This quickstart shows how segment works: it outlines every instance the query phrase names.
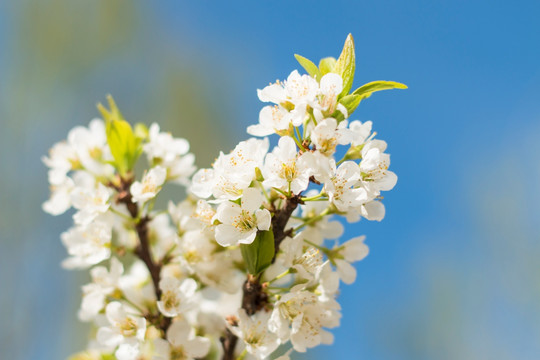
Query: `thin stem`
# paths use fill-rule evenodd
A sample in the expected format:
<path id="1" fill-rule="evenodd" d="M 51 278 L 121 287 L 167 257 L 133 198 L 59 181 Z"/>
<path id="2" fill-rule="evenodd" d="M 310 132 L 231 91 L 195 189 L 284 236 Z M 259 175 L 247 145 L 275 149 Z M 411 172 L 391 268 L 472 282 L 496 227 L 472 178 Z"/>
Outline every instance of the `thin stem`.
<path id="1" fill-rule="evenodd" d="M 261 189 L 265 197 L 269 204 L 271 201 L 270 197 L 267 191 L 264 187 L 262 183 L 263 182 L 257 181 L 257 183 Z"/>
<path id="2" fill-rule="evenodd" d="M 291 269 L 290 268 L 288 269 L 271 280 L 268 281 L 269 284 L 271 284 L 278 280 L 279 280 L 291 273 Z"/>
<path id="3" fill-rule="evenodd" d="M 143 310 L 137 305 L 131 301 L 126 297 L 122 294 L 121 300 L 125 301 L 127 303 L 132 307 L 134 308 L 142 314 L 143 314 L 146 312 Z"/>
<path id="4" fill-rule="evenodd" d="M 245 348 L 241 354 L 239 355 L 241 356 L 238 356 L 237 360 L 243 360 L 247 354 L 247 349 Z"/>
<path id="5" fill-rule="evenodd" d="M 330 208 L 326 208 L 325 210 L 318 215 L 308 219 L 304 221 L 304 223 L 299 225 L 292 230 L 295 232 L 304 227 L 305 226 L 309 225 L 322 219 L 322 218 L 330 213 Z"/>
<path id="6" fill-rule="evenodd" d="M 170 256 L 175 249 L 177 248 L 177 244 L 176 243 L 172 245 L 163 256 L 160 261 L 161 264 L 169 263 L 170 259 Z"/>
<path id="7" fill-rule="evenodd" d="M 325 253 L 329 251 L 329 249 L 325 247 L 318 245 L 308 240 L 304 239 L 304 242 L 324 252 Z"/>
<path id="8" fill-rule="evenodd" d="M 301 144 L 303 140 L 303 137 L 302 137 L 298 128 L 299 127 L 294 127 L 295 131 L 296 134 L 300 142 Z"/>
<path id="9" fill-rule="evenodd" d="M 311 113 L 310 112 L 310 117 L 313 122 L 316 127 L 318 124 L 316 120 L 314 115 Z"/>
<path id="10" fill-rule="evenodd" d="M 278 188 L 273 187 L 274 190 L 286 197 L 289 197 L 289 194 L 286 192 Z M 290 183 L 289 184 L 290 186 Z"/>
<path id="11" fill-rule="evenodd" d="M 115 209 L 112 206 L 109 208 L 111 212 L 121 217 L 125 220 L 130 222 L 133 221 L 133 218 Z"/>
<path id="12" fill-rule="evenodd" d="M 305 150 L 305 149 L 302 144 L 297 138 L 296 136 L 293 136 L 293 139 L 300 150 Z"/>
<path id="13" fill-rule="evenodd" d="M 326 199 L 321 199 L 321 198 L 326 196 L 327 195 L 321 192 L 317 195 L 311 197 L 307 197 L 300 199 L 305 202 L 308 201 L 313 201 L 324 200 L 328 200 Z"/>

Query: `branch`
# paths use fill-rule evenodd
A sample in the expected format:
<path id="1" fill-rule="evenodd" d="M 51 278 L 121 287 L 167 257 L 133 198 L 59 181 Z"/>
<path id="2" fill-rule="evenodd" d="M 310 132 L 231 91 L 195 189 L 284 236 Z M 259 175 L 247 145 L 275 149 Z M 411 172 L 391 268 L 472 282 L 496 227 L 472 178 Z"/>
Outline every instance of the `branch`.
<path id="1" fill-rule="evenodd" d="M 300 193 L 287 199 L 285 205 L 280 209 L 276 211 L 272 220 L 272 227 L 274 238 L 275 253 L 272 262 L 274 262 L 281 243 L 286 237 L 292 234 L 293 229 L 284 230 L 293 212 L 302 201 Z M 248 315 L 252 315 L 264 308 L 268 303 L 268 295 L 264 291 L 264 287 L 260 282 L 259 277 L 249 274 L 243 285 L 242 307 Z M 234 352 L 238 339 L 228 328 L 225 334 L 221 339 L 224 352 L 221 360 L 234 360 Z"/>
<path id="2" fill-rule="evenodd" d="M 281 242 L 288 236 L 292 235 L 292 229 L 284 230 L 294 210 L 297 208 L 298 204 L 302 204 L 301 196 L 299 193 L 298 195 L 294 195 L 290 198 L 287 199 L 285 204 L 282 208 L 277 211 L 272 219 L 272 227 L 274 235 L 275 252 L 272 262 L 274 262 L 278 252 Z"/>
<path id="3" fill-rule="evenodd" d="M 134 252 L 145 264 L 149 271 L 157 301 L 161 299 L 161 289 L 159 288 L 160 276 L 162 265 L 163 264 L 154 262 L 151 253 L 149 241 L 149 231 L 148 224 L 151 220 L 150 216 L 145 216 L 137 221 L 139 209 L 137 203 L 132 202 L 132 196 L 129 189 L 133 180 L 126 180 L 122 179 L 119 191 L 117 202 L 125 204 L 131 216 L 136 222 L 135 229 L 138 235 L 139 243 L 134 250 Z M 158 321 L 158 326 L 163 331 L 164 335 L 171 323 L 171 318 L 167 317 L 162 317 L 150 316 Z"/>
<path id="4" fill-rule="evenodd" d="M 222 360 L 234 360 L 234 352 L 238 339 L 238 337 L 232 333 L 229 329 L 226 329 L 226 331 L 225 336 L 221 337 L 220 340 L 222 344 L 224 351 L 222 358 Z"/>

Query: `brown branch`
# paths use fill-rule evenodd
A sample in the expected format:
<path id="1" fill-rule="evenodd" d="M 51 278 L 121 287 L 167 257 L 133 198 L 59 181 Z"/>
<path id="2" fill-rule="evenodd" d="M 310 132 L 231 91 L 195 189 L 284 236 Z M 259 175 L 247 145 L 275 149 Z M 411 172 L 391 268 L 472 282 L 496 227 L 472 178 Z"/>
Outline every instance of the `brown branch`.
<path id="1" fill-rule="evenodd" d="M 126 180 L 122 179 L 118 195 L 117 202 L 125 204 L 132 218 L 136 221 L 135 228 L 140 242 L 134 250 L 134 252 L 145 264 L 149 271 L 151 277 L 156 299 L 160 300 L 161 296 L 161 289 L 159 288 L 160 276 L 162 266 L 162 262 L 155 262 L 152 257 L 149 240 L 149 231 L 148 224 L 151 220 L 150 216 L 145 216 L 137 221 L 139 209 L 138 204 L 132 201 L 132 196 L 129 189 L 133 180 Z M 171 323 L 171 318 L 162 316 L 148 315 L 148 319 L 152 318 L 154 323 L 158 322 L 158 327 L 163 331 L 164 335 Z"/>
<path id="2" fill-rule="evenodd" d="M 275 212 L 272 221 L 272 229 L 274 237 L 274 246 L 275 250 L 272 262 L 274 262 L 281 243 L 286 237 L 292 235 L 292 229 L 284 230 L 293 212 L 302 201 L 300 193 L 287 199 L 284 206 Z M 260 282 L 259 277 L 248 274 L 247 278 L 243 285 L 242 307 L 248 315 L 252 315 L 264 308 L 268 303 L 268 296 L 264 290 L 264 286 Z M 234 360 L 234 352 L 238 339 L 228 328 L 225 334 L 221 339 L 224 352 L 221 360 Z"/>
<path id="3" fill-rule="evenodd" d="M 239 338 L 235 335 L 227 328 L 224 336 L 220 338 L 224 352 L 222 358 L 222 360 L 233 360 L 235 359 L 234 355 L 234 351 Z"/>
<path id="4" fill-rule="evenodd" d="M 302 204 L 301 195 L 299 194 L 287 199 L 285 204 L 282 208 L 277 211 L 272 219 L 272 229 L 273 229 L 275 249 L 274 256 L 272 263 L 275 261 L 281 242 L 288 236 L 292 235 L 292 229 L 284 230 L 294 210 L 297 208 L 298 204 Z"/>

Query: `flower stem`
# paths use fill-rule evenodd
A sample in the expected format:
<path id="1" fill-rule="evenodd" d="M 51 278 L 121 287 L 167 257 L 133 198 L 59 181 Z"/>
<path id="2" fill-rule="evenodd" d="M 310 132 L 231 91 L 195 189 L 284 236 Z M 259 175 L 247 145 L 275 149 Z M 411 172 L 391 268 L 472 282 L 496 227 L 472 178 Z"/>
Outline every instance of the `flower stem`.
<path id="1" fill-rule="evenodd" d="M 243 360 L 247 354 L 247 349 L 244 349 L 242 353 L 241 352 L 240 356 L 238 356 L 237 360 Z"/>
<path id="2" fill-rule="evenodd" d="M 282 278 L 291 273 L 290 269 L 288 269 L 282 273 L 278 275 L 274 278 L 272 280 L 268 281 L 269 284 L 273 283 L 278 280 Z"/>
<path id="3" fill-rule="evenodd" d="M 325 210 L 318 215 L 307 219 L 307 220 L 304 221 L 304 223 L 299 225 L 292 230 L 295 232 L 304 227 L 305 226 L 309 225 L 322 219 L 322 218 L 330 213 L 330 208 L 326 208 Z"/>

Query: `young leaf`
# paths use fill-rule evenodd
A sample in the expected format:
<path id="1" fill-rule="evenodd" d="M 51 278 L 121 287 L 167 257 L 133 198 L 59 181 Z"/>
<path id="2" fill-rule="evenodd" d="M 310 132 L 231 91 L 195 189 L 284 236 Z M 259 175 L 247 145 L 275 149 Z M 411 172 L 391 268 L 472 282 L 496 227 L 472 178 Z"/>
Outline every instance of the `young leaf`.
<path id="1" fill-rule="evenodd" d="M 332 57 L 328 57 L 320 60 L 319 64 L 319 68 L 321 76 L 321 77 L 330 72 L 334 72 L 334 68 L 336 64 L 336 59 Z"/>
<path id="2" fill-rule="evenodd" d="M 362 86 L 354 91 L 353 94 L 357 95 L 361 95 L 370 94 L 377 91 L 387 90 L 394 89 L 407 89 L 408 87 L 404 84 L 396 82 L 390 81 L 373 81 Z"/>
<path id="3" fill-rule="evenodd" d="M 300 55 L 296 54 L 294 56 L 299 63 L 306 71 L 309 75 L 319 81 L 321 76 L 320 72 L 316 65 L 310 60 Z"/>
<path id="4" fill-rule="evenodd" d="M 358 95 L 351 94 L 345 96 L 339 100 L 339 104 L 340 103 L 345 106 L 346 109 L 349 116 L 355 111 L 359 104 L 365 97 Z M 339 111 L 337 109 L 333 115 L 332 113 L 332 117 L 337 118 L 335 119 L 339 122 L 344 119 L 344 115 Z"/>
<path id="5" fill-rule="evenodd" d="M 143 123 L 137 123 L 136 125 L 135 123 L 134 132 L 135 136 L 140 139 L 143 140 L 147 139 L 149 135 L 149 130 L 147 126 Z"/>
<path id="6" fill-rule="evenodd" d="M 337 61 L 333 72 L 338 74 L 342 77 L 343 81 L 343 90 L 340 96 L 348 94 L 352 87 L 353 82 L 354 78 L 355 68 L 355 55 L 354 42 L 353 38 L 351 34 L 349 34 L 346 40 L 341 54 Z"/>
<path id="7" fill-rule="evenodd" d="M 123 117 L 118 108 L 111 95 L 107 97 L 109 105 L 109 111 L 102 104 L 98 104 L 98 109 L 101 113 L 106 123 L 106 130 L 107 142 L 114 160 L 114 165 L 122 177 L 134 168 L 135 163 L 142 152 L 141 139 L 135 135 L 131 126 Z"/>
<path id="8" fill-rule="evenodd" d="M 260 273 L 270 265 L 274 256 L 274 239 L 273 230 L 267 231 L 259 231 L 253 243 L 249 244 L 241 244 L 241 252 L 249 273 L 253 275 L 257 275 Z"/>

